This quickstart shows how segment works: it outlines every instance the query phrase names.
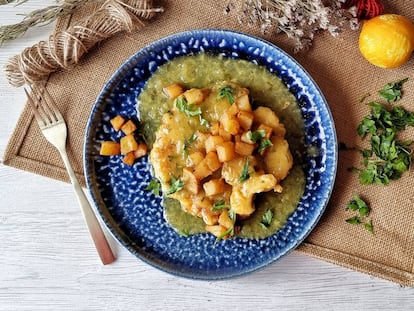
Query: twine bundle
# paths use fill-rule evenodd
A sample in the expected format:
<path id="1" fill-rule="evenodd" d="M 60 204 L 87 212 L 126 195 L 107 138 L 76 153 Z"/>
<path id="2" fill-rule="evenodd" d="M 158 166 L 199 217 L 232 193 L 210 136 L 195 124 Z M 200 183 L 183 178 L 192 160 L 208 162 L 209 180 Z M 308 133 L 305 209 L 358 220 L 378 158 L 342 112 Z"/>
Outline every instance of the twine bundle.
<path id="1" fill-rule="evenodd" d="M 50 73 L 54 72 L 61 68 L 65 69 L 69 69 L 78 63 L 83 54 L 93 47 L 97 43 L 112 36 L 117 33 L 125 31 L 130 32 L 143 28 L 145 25 L 145 21 L 153 17 L 157 12 L 162 12 L 162 8 L 154 8 L 151 0 L 106 0 L 100 8 L 87 18 L 83 20 L 77 25 L 71 27 L 67 30 L 50 35 L 47 41 L 41 41 L 31 47 L 26 48 L 22 53 L 11 58 L 8 62 L 5 67 L 6 78 L 11 85 L 16 87 L 46 80 Z"/>

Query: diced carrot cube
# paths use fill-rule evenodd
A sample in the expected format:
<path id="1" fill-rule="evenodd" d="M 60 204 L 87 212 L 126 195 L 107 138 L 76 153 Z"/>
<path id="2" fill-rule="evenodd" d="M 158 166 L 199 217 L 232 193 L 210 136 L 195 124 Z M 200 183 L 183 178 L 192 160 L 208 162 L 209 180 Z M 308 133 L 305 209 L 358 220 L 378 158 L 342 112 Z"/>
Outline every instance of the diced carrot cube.
<path id="1" fill-rule="evenodd" d="M 273 130 L 273 128 L 269 126 L 262 124 L 261 123 L 257 129 L 258 130 L 264 130 L 265 132 L 265 138 L 269 139 L 271 137 Z"/>
<path id="2" fill-rule="evenodd" d="M 127 135 L 132 134 L 137 128 L 135 124 L 132 120 L 130 120 L 128 121 L 122 125 L 121 130 L 122 131 Z"/>
<path id="3" fill-rule="evenodd" d="M 110 122 L 115 131 L 119 131 L 122 126 L 125 122 L 125 120 L 122 116 L 118 115 L 116 116 L 110 120 Z"/>
<path id="4" fill-rule="evenodd" d="M 213 179 L 203 184 L 203 188 L 207 196 L 211 196 L 222 193 L 226 191 L 227 187 L 223 179 L 219 178 L 221 179 Z"/>
<path id="5" fill-rule="evenodd" d="M 253 122 L 254 117 L 252 113 L 248 111 L 242 110 L 240 110 L 237 114 L 237 118 L 242 128 L 246 131 L 250 129 L 251 129 Z"/>
<path id="6" fill-rule="evenodd" d="M 205 160 L 207 164 L 207 165 L 212 172 L 214 172 L 219 169 L 222 165 L 219 160 L 216 152 L 212 151 L 206 154 Z"/>
<path id="7" fill-rule="evenodd" d="M 132 151 L 128 153 L 123 157 L 123 163 L 127 164 L 127 165 L 131 166 L 133 165 L 135 160 L 135 156 L 133 151 Z"/>
<path id="8" fill-rule="evenodd" d="M 198 151 L 191 153 L 188 157 L 188 159 L 186 165 L 190 167 L 193 167 L 199 164 L 204 158 L 204 154 L 200 151 Z"/>
<path id="9" fill-rule="evenodd" d="M 234 145 L 234 143 L 230 141 L 226 142 L 224 142 L 216 146 L 217 153 L 219 161 L 223 163 L 231 160 L 235 158 L 236 156 Z"/>
<path id="10" fill-rule="evenodd" d="M 200 104 L 204 101 L 207 94 L 207 92 L 205 89 L 201 89 L 193 88 L 192 89 L 185 91 L 184 94 L 183 94 L 188 103 L 193 104 Z"/>
<path id="11" fill-rule="evenodd" d="M 175 83 L 163 88 L 163 91 L 166 96 L 171 99 L 174 99 L 183 93 L 184 91 L 183 87 L 179 84 L 177 83 Z"/>
<path id="12" fill-rule="evenodd" d="M 240 141 L 241 142 L 235 142 L 235 149 L 236 153 L 237 153 L 244 156 L 252 155 L 256 146 L 255 144 L 251 144 Z"/>
<path id="13" fill-rule="evenodd" d="M 197 178 L 192 171 L 188 168 L 184 168 L 183 171 L 183 176 L 182 178 L 186 189 L 191 192 L 191 193 L 196 194 L 198 193 L 200 189 L 198 180 Z"/>
<path id="14" fill-rule="evenodd" d="M 135 158 L 139 158 L 145 156 L 147 154 L 148 150 L 148 149 L 147 145 L 143 143 L 139 143 L 136 150 L 134 152 Z"/>
<path id="15" fill-rule="evenodd" d="M 100 154 L 101 155 L 106 156 L 119 155 L 120 153 L 120 145 L 118 142 L 108 141 L 104 141 L 101 143 Z"/>
<path id="16" fill-rule="evenodd" d="M 194 170 L 194 174 L 198 180 L 201 180 L 208 176 L 209 176 L 213 173 L 212 172 L 208 166 L 206 159 L 203 159 L 199 164 L 195 166 Z"/>
<path id="17" fill-rule="evenodd" d="M 124 155 L 132 151 L 133 151 L 137 150 L 138 146 L 138 144 L 133 135 L 131 134 L 130 134 L 121 138 L 120 142 L 121 148 L 121 154 L 125 154 Z"/>
<path id="18" fill-rule="evenodd" d="M 216 149 L 216 146 L 224 141 L 223 137 L 219 136 L 210 135 L 205 141 L 205 147 L 206 153 L 217 150 Z"/>
<path id="19" fill-rule="evenodd" d="M 243 94 L 245 95 L 240 96 L 237 98 L 236 98 L 235 102 L 238 106 L 240 110 L 249 111 L 251 111 L 252 110 L 251 105 L 250 103 L 248 94 Z"/>

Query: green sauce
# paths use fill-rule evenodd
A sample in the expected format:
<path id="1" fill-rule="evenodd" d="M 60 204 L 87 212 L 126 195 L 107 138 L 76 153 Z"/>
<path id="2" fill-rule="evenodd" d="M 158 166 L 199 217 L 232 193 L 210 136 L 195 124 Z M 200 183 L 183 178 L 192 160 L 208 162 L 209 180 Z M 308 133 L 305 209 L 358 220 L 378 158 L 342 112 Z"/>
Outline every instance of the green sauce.
<path id="1" fill-rule="evenodd" d="M 296 208 L 305 188 L 305 177 L 302 168 L 302 155 L 304 151 L 304 122 L 295 98 L 284 85 L 280 79 L 265 68 L 243 60 L 236 60 L 201 53 L 197 55 L 180 57 L 173 60 L 162 66 L 154 73 L 137 99 L 138 112 L 143 126 L 142 130 L 148 144 L 152 146 L 162 116 L 172 108 L 166 96 L 162 95 L 164 87 L 173 83 L 178 83 L 187 88 L 198 88 L 211 87 L 219 81 L 231 81 L 249 89 L 250 95 L 254 100 L 253 105 L 260 105 L 269 107 L 274 110 L 287 130 L 286 138 L 289 143 L 290 149 L 294 157 L 294 166 L 286 179 L 282 182 L 283 192 L 279 194 L 273 191 L 255 196 L 256 211 L 248 219 L 241 222 L 242 228 L 238 236 L 249 238 L 263 238 L 272 234 L 282 227 L 289 216 Z M 165 199 L 163 203 L 166 220 L 181 234 L 186 235 L 204 232 L 204 224 L 202 220 L 182 211 L 178 202 L 172 199 Z M 261 225 L 262 216 L 269 208 L 274 215 L 268 228 Z"/>

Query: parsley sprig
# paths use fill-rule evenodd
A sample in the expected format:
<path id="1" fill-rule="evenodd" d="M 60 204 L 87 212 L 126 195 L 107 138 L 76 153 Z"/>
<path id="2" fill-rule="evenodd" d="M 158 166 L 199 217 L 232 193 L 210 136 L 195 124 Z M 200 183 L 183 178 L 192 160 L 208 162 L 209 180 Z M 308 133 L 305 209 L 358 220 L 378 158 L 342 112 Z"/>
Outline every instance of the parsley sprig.
<path id="1" fill-rule="evenodd" d="M 217 94 L 217 99 L 219 99 L 226 98 L 226 99 L 231 106 L 234 102 L 234 89 L 230 86 L 227 85 L 220 88 Z"/>
<path id="2" fill-rule="evenodd" d="M 411 140 L 402 141 L 398 139 L 398 133 L 403 130 L 408 126 L 414 126 L 414 114 L 401 107 L 396 106 L 390 109 L 378 102 L 370 102 L 371 114 L 363 118 L 357 129 L 358 135 L 363 139 L 370 135 L 370 149 L 362 149 L 361 152 L 363 159 L 364 169 L 353 169 L 359 172 L 361 184 L 378 184 L 385 185 L 389 184 L 390 180 L 395 180 L 400 178 L 403 172 L 409 170 L 412 161 Z"/>
<path id="3" fill-rule="evenodd" d="M 357 195 L 354 195 L 353 199 L 348 202 L 346 209 L 351 211 L 358 212 L 358 215 L 356 215 L 350 218 L 346 219 L 347 223 L 355 225 L 364 224 L 364 228 L 370 232 L 370 233 L 374 234 L 373 225 L 372 226 L 372 221 L 371 219 L 367 220 L 365 220 L 369 215 L 371 210 L 367 203 L 363 200 Z"/>
<path id="4" fill-rule="evenodd" d="M 161 185 L 158 179 L 154 178 L 149 182 L 149 183 L 145 189 L 145 190 L 150 191 L 152 191 L 153 194 L 157 196 L 161 195 L 160 194 Z"/>
<path id="5" fill-rule="evenodd" d="M 257 150 L 260 153 L 264 151 L 266 149 L 272 146 L 273 146 L 273 144 L 270 140 L 266 138 L 266 131 L 262 129 L 261 130 L 251 131 L 249 130 L 246 134 L 247 138 L 251 141 L 255 143 L 259 143 L 259 146 Z"/>
<path id="6" fill-rule="evenodd" d="M 408 77 L 393 83 L 389 83 L 384 86 L 379 92 L 380 96 L 386 100 L 389 103 L 395 102 L 401 99 L 402 93 L 402 87 L 404 83 L 408 81 Z"/>
<path id="7" fill-rule="evenodd" d="M 242 169 L 242 171 L 240 175 L 239 180 L 241 182 L 245 181 L 250 178 L 249 169 L 250 167 L 249 158 L 246 158 L 246 161 Z"/>
<path id="8" fill-rule="evenodd" d="M 225 201 L 224 200 L 220 200 L 216 202 L 215 202 L 212 208 L 212 211 L 219 211 L 223 209 L 230 209 L 230 205 L 225 203 Z"/>
<path id="9" fill-rule="evenodd" d="M 174 177 L 176 176 L 171 175 L 171 186 L 166 193 L 168 195 L 170 195 L 179 191 L 183 189 L 184 187 L 184 183 L 181 179 Z"/>
<path id="10" fill-rule="evenodd" d="M 263 214 L 261 223 L 260 223 L 265 229 L 269 228 L 273 219 L 274 214 L 273 214 L 272 210 L 269 209 Z"/>
<path id="11" fill-rule="evenodd" d="M 201 115 L 202 111 L 201 112 L 201 108 L 196 105 L 191 103 L 189 104 L 186 99 L 182 96 L 176 98 L 175 103 L 176 106 L 179 111 L 184 113 L 188 115 L 189 116 L 196 116 Z"/>

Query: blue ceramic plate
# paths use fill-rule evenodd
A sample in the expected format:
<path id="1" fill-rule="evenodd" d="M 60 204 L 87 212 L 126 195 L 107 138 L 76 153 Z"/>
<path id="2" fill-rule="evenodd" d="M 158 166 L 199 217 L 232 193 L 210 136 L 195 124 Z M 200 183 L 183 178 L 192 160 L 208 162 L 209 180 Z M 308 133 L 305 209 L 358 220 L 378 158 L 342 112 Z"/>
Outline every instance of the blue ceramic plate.
<path id="1" fill-rule="evenodd" d="M 106 225 L 119 242 L 140 259 L 162 270 L 179 276 L 202 279 L 222 279 L 241 275 L 265 266 L 275 261 L 299 245 L 312 230 L 320 218 L 327 204 L 333 187 L 337 164 L 337 141 L 332 117 L 327 104 L 317 85 L 303 68 L 293 59 L 279 48 L 261 39 L 241 33 L 221 30 L 196 30 L 175 34 L 155 42 L 136 53 L 119 68 L 104 87 L 94 106 L 89 120 L 85 139 L 84 162 L 87 185 L 98 211 Z M 214 245 L 215 237 L 209 234 L 200 234 L 185 238 L 177 234 L 164 220 L 161 199 L 144 190 L 151 178 L 151 166 L 146 157 L 131 167 L 123 164 L 120 157 L 99 157 L 100 142 L 104 140 L 119 140 L 120 134 L 112 131 L 109 119 L 118 114 L 136 118 L 136 100 L 147 80 L 159 66 L 178 56 L 196 53 L 202 51 L 223 55 L 228 57 L 245 59 L 268 68 L 268 70 L 281 78 L 284 83 L 295 96 L 305 119 L 306 127 L 305 144 L 319 149 L 319 156 L 305 156 L 306 187 L 305 192 L 296 210 L 289 218 L 285 226 L 275 234 L 265 239 L 253 240 L 237 238 L 223 241 Z"/>

